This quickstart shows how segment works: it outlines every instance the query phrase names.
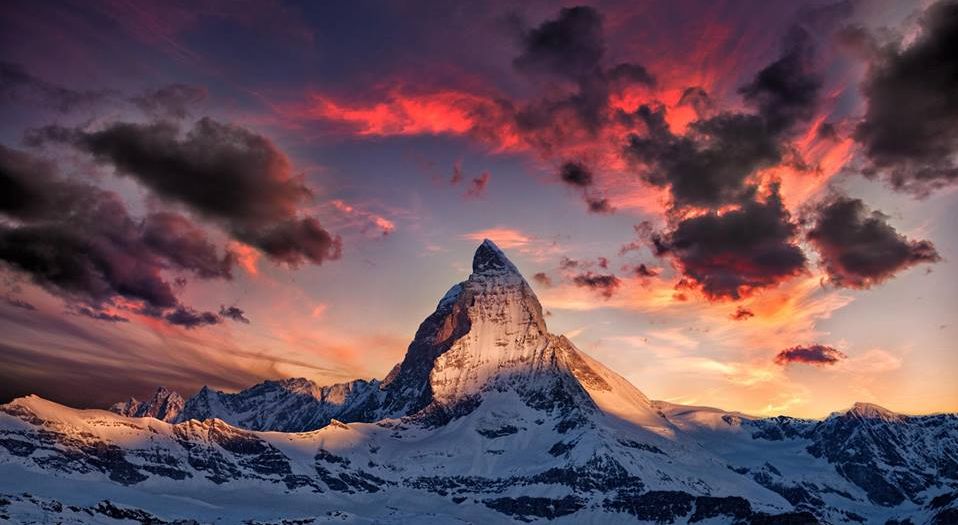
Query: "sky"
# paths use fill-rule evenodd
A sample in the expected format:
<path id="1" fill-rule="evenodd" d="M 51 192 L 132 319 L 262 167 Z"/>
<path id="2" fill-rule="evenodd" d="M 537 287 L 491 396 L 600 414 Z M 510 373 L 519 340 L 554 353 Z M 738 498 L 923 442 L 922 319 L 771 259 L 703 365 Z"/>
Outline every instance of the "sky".
<path id="1" fill-rule="evenodd" d="M 12 0 L 0 12 L 0 400 L 33 393 L 76 407 L 103 407 L 132 395 L 145 398 L 160 383 L 189 396 L 204 385 L 233 392 L 265 379 L 304 376 L 321 384 L 386 376 L 447 288 L 468 276 L 473 251 L 485 237 L 494 240 L 521 269 L 542 302 L 549 327 L 627 378 L 651 398 L 766 415 L 821 417 L 863 400 L 905 413 L 958 412 L 958 233 L 958 55 L 958 4 L 951 2 L 807 2 L 721 1 L 552 3 L 199 1 L 158 3 L 123 0 L 33 2 Z"/>

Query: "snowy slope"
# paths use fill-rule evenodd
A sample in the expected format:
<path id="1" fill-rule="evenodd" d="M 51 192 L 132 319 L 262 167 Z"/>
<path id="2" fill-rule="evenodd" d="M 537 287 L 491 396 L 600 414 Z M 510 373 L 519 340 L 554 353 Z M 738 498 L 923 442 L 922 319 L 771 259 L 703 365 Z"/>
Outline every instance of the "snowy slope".
<path id="1" fill-rule="evenodd" d="M 60 521 L 103 522 L 126 517 L 141 521 L 187 519 L 223 523 L 293 519 L 366 523 L 500 523 L 554 519 L 561 523 L 705 522 L 744 523 L 884 522 L 892 518 L 947 523 L 955 516 L 958 475 L 955 458 L 958 421 L 954 415 L 907 417 L 862 404 L 818 422 L 788 418 L 756 419 L 737 413 L 651 401 L 627 381 L 577 349 L 568 339 L 548 333 L 537 298 L 513 264 L 488 240 L 477 249 L 470 278 L 452 288 L 420 327 L 402 362 L 382 382 L 362 380 L 323 388 L 303 379 L 264 382 L 234 395 L 203 389 L 169 422 L 96 410 L 75 410 L 29 395 L 0 408 L 0 515 L 21 521 L 54 513 Z M 136 416 L 142 408 L 133 403 L 116 411 Z"/>

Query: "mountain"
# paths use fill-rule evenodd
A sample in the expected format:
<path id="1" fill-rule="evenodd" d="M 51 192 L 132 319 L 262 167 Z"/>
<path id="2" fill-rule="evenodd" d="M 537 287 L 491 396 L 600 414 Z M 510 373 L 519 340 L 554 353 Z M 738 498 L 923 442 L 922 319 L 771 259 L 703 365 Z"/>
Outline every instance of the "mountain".
<path id="1" fill-rule="evenodd" d="M 177 420 L 185 405 L 184 399 L 177 393 L 168 390 L 160 385 L 150 400 L 142 402 L 133 397 L 124 402 L 117 403 L 110 407 L 110 411 L 129 417 L 152 417 L 164 421 L 171 422 Z"/>
<path id="2" fill-rule="evenodd" d="M 567 338 L 549 334 L 537 297 L 516 268 L 494 244 L 486 240 L 476 251 L 469 279 L 453 286 L 419 327 L 402 361 L 381 381 L 358 381 L 323 387 L 304 379 L 268 381 L 233 395 L 204 388 L 173 418 L 136 417 L 141 405 L 130 403 L 111 411 L 71 409 L 30 395 L 0 407 L 0 516 L 16 522 L 51 518 L 64 522 L 106 522 L 123 519 L 155 524 L 190 519 L 202 522 L 504 523 L 552 520 L 562 523 L 954 523 L 958 515 L 957 416 L 904 416 L 864 403 L 819 421 L 782 417 L 762 419 L 705 407 L 689 407 L 651 400 L 623 378 L 577 349 Z"/>
<path id="3" fill-rule="evenodd" d="M 313 430 L 326 426 L 334 419 L 350 422 L 374 420 L 381 399 L 380 382 L 360 380 L 321 387 L 314 382 L 303 378 L 295 378 L 276 381 L 266 381 L 237 393 L 225 393 L 205 387 L 187 401 L 183 409 L 172 422 L 178 422 L 216 418 L 236 426 L 253 430 L 268 430 L 286 432 L 299 432 Z"/>

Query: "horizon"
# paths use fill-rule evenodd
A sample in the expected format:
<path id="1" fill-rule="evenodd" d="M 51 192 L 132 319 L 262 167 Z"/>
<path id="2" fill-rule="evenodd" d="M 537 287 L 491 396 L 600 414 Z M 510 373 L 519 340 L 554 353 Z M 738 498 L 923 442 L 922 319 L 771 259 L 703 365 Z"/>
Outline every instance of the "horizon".
<path id="1" fill-rule="evenodd" d="M 362 2 L 340 7 L 279 0 L 258 4 L 158 5 L 99 1 L 43 4 L 15 0 L 0 9 L 0 228 L 0 403 L 29 394 L 79 408 L 104 408 L 133 396 L 142 401 L 161 385 L 185 395 L 206 387 L 233 393 L 263 381 L 302 377 L 323 386 L 359 378 L 382 379 L 403 357 L 419 326 L 451 286 L 465 279 L 475 245 L 489 238 L 514 262 L 541 302 L 548 328 L 615 372 L 652 399 L 766 417 L 779 415 L 820 419 L 862 401 L 910 416 L 958 412 L 958 233 L 958 128 L 953 57 L 942 51 L 953 38 L 958 7 L 949 1 L 799 2 L 785 6 L 753 1 L 634 5 L 624 2 L 446 5 Z"/>

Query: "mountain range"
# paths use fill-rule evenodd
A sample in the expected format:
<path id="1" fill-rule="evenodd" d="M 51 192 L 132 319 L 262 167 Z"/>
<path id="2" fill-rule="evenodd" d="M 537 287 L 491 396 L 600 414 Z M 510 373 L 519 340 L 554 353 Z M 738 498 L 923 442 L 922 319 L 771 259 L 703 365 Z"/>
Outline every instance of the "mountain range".
<path id="1" fill-rule="evenodd" d="M 549 334 L 539 301 L 525 279 L 499 248 L 487 239 L 476 250 L 469 279 L 453 286 L 419 327 L 403 359 L 384 379 L 322 386 L 304 378 L 267 381 L 233 394 L 204 388 L 188 399 L 161 387 L 147 402 L 131 399 L 104 410 L 78 410 L 29 395 L 0 406 L 0 518 L 14 522 L 139 523 L 500 523 L 554 521 L 561 523 L 831 523 L 958 524 L 958 415 L 906 416 L 864 402 L 819 421 L 787 417 L 759 418 L 712 408 L 685 406 L 651 400 L 626 380 L 580 350 L 566 337 Z"/>

